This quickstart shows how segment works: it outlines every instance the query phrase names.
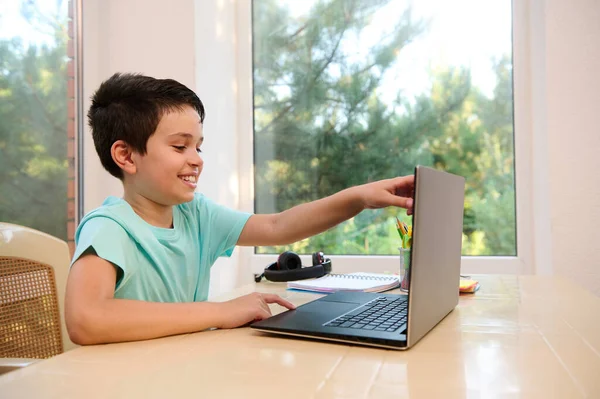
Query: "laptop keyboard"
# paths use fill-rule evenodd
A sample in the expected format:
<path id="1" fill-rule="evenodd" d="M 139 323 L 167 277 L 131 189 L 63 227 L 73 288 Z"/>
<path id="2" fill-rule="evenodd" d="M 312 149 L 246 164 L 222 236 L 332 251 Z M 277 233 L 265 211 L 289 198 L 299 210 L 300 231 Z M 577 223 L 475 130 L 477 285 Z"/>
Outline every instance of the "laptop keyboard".
<path id="1" fill-rule="evenodd" d="M 351 328 L 356 329 L 392 332 L 397 330 L 405 324 L 407 319 L 407 301 L 405 297 L 396 298 L 384 297 L 379 297 L 365 304 L 364 304 L 345 314 L 335 318 L 325 323 L 324 326 L 333 327 Z"/>

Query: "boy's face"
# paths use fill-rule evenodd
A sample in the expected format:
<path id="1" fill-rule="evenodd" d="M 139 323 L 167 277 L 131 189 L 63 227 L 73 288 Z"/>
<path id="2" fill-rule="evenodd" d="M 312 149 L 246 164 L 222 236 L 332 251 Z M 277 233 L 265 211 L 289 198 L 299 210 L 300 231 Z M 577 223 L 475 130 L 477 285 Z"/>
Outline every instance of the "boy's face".
<path id="1" fill-rule="evenodd" d="M 136 167 L 136 171 L 131 181 L 136 192 L 146 198 L 161 205 L 170 206 L 192 201 L 198 178 L 203 168 L 203 161 L 199 153 L 203 138 L 202 125 L 198 114 L 192 107 L 186 106 L 183 111 L 176 111 L 164 114 L 159 123 L 155 132 L 149 139 L 147 143 L 147 151 L 145 155 L 133 154 Z"/>

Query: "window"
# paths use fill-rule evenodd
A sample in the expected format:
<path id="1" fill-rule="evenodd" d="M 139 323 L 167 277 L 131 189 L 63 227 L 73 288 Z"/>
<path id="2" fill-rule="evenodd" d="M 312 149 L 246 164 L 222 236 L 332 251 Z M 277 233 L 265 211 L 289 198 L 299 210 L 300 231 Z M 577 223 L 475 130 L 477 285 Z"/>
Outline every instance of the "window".
<path id="1" fill-rule="evenodd" d="M 254 0 L 252 5 L 254 133 L 254 199 L 256 213 L 277 212 L 297 204 L 326 196 L 350 186 L 387 177 L 412 173 L 415 164 L 428 165 L 465 176 L 467 180 L 462 255 L 517 256 L 512 58 L 512 10 L 510 1 L 479 2 L 472 0 L 446 2 L 439 0 L 418 1 Z M 257 253 L 278 253 L 287 248 L 306 254 L 320 249 L 329 254 L 365 254 L 376 255 L 397 254 L 399 241 L 394 222 L 396 216 L 409 221 L 404 212 L 392 209 L 365 212 L 327 232 L 287 247 L 259 247 Z"/>
<path id="2" fill-rule="evenodd" d="M 38 229 L 66 241 L 72 240 L 75 222 L 75 88 L 73 28 L 69 10 L 72 2 L 47 0 L 5 2 L 0 11 L 0 220 Z"/>

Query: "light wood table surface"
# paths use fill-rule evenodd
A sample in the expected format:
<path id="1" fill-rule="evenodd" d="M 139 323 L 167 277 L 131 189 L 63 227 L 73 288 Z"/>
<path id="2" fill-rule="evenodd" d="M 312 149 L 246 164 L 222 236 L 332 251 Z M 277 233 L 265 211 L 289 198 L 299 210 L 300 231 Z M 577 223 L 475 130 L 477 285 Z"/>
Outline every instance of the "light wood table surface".
<path id="1" fill-rule="evenodd" d="M 475 276 L 483 286 L 475 295 L 461 296 L 458 307 L 414 347 L 404 352 L 266 335 L 248 328 L 209 331 L 138 342 L 82 347 L 0 377 L 0 398 L 161 398 L 190 397 L 213 398 L 523 398 L 600 398 L 600 299 L 566 280 L 556 277 L 512 276 Z M 316 299 L 318 295 L 285 290 L 285 285 L 264 282 L 246 286 L 218 299 L 225 300 L 254 291 L 278 293 L 298 305 Z M 280 307 L 273 305 L 273 313 L 281 311 Z"/>

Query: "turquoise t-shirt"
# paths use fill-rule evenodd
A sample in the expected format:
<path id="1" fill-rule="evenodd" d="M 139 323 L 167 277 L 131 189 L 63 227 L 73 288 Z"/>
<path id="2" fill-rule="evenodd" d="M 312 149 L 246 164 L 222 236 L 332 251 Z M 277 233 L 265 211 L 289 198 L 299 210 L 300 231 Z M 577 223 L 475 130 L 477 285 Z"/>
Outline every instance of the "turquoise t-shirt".
<path id="1" fill-rule="evenodd" d="M 75 235 L 76 249 L 72 263 L 85 253 L 93 253 L 117 266 L 117 279 L 114 298 L 134 299 L 155 302 L 186 302 L 207 300 L 211 267 L 219 256 L 231 255 L 243 228 L 251 214 L 230 209 L 215 203 L 201 194 L 196 194 L 193 201 L 173 207 L 173 229 L 154 227 L 137 215 L 125 200 L 115 197 L 108 197 L 101 207 L 88 213 L 79 225 Z"/>

